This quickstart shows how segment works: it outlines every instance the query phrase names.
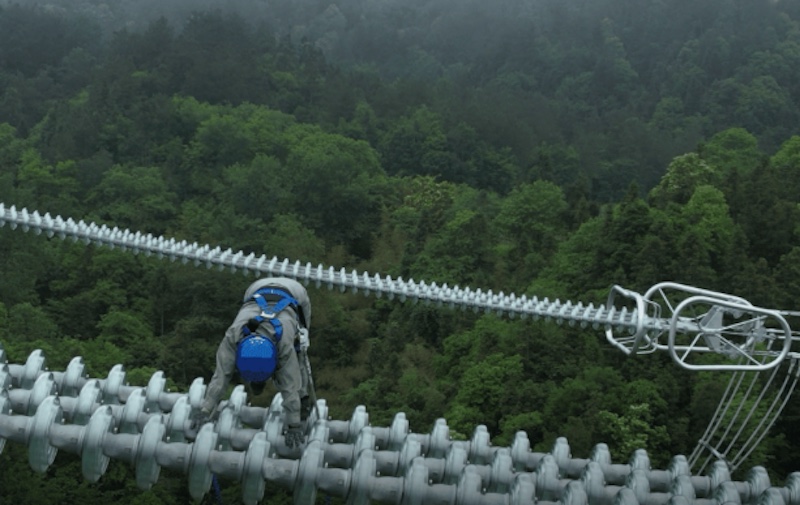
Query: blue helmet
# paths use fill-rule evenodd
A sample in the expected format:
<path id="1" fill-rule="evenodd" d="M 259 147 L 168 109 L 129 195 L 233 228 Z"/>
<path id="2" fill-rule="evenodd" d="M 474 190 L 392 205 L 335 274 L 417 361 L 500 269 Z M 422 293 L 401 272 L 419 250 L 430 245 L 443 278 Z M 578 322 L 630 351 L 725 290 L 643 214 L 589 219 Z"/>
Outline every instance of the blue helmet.
<path id="1" fill-rule="evenodd" d="M 265 381 L 270 378 L 276 367 L 277 363 L 277 350 L 275 345 L 272 340 L 260 334 L 251 334 L 243 339 L 238 343 L 236 357 L 236 365 L 240 375 L 243 380 L 256 383 Z"/>

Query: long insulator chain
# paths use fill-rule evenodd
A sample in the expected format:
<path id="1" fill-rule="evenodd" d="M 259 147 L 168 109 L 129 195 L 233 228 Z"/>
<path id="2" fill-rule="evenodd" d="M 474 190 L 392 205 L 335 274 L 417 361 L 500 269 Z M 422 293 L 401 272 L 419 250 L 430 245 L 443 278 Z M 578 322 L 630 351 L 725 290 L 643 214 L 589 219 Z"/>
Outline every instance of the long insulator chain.
<path id="1" fill-rule="evenodd" d="M 608 341 L 625 353 L 638 354 L 661 350 L 668 351 L 680 366 L 693 370 L 738 370 L 761 371 L 777 367 L 790 352 L 792 333 L 784 316 L 790 313 L 755 307 L 742 298 L 669 282 L 655 285 L 643 295 L 614 285 L 605 305 L 584 304 L 516 294 L 414 281 L 328 267 L 249 253 L 183 241 L 65 218 L 0 204 L 0 227 L 8 223 L 10 228 L 80 241 L 163 258 L 250 274 L 291 277 L 319 287 L 324 285 L 329 288 L 406 300 L 514 317 L 540 319 L 605 330 Z M 695 356 L 711 352 L 726 357 L 727 363 L 709 365 L 703 359 L 695 360 Z M 682 300 L 671 302 L 664 293 L 679 292 Z M 779 340 L 783 343 L 776 349 L 771 349 L 771 343 Z M 671 317 L 660 317 L 663 309 L 671 312 Z M 761 349 L 770 343 L 768 352 Z"/>
<path id="2" fill-rule="evenodd" d="M 148 489 L 157 482 L 162 466 L 187 474 L 190 493 L 198 500 L 209 491 L 212 475 L 242 482 L 243 502 L 250 504 L 261 501 L 267 480 L 292 491 L 296 505 L 315 503 L 317 491 L 344 498 L 350 504 L 391 503 L 490 505 L 553 503 L 568 505 L 672 503 L 677 498 L 696 505 L 709 503 L 763 503 L 769 505 L 800 505 L 800 471 L 789 475 L 784 487 L 774 487 L 763 467 L 753 467 L 743 482 L 732 481 L 726 462 L 716 461 L 706 476 L 692 476 L 685 456 L 675 456 L 667 470 L 652 470 L 646 451 L 636 450 L 628 464 L 613 464 L 606 444 L 596 445 L 589 459 L 572 458 L 568 442 L 560 437 L 548 454 L 532 452 L 526 433 L 519 432 L 510 448 L 491 446 L 486 428 L 479 425 L 470 441 L 452 441 L 445 420 L 439 419 L 430 434 L 410 434 L 405 416 L 399 412 L 390 428 L 370 427 L 364 407 L 357 408 L 351 421 L 316 420 L 309 424 L 308 442 L 304 448 L 286 448 L 273 421 L 282 418 L 280 395 L 276 396 L 267 412 L 263 430 L 242 428 L 237 413 L 243 399 L 231 399 L 217 421 L 203 426 L 192 441 L 177 435 L 166 414 L 150 413 L 141 428 L 122 429 L 126 415 L 115 405 L 97 405 L 86 424 L 67 424 L 64 407 L 68 397 L 49 395 L 33 405 L 30 414 L 13 414 L 8 396 L 16 379 L 9 370 L 24 370 L 26 365 L 1 365 L 4 373 L 0 393 L 0 445 L 6 438 L 28 446 L 29 462 L 34 471 L 45 472 L 59 449 L 80 455 L 84 477 L 93 482 L 101 478 L 112 459 L 134 465 L 138 487 Z M 41 387 L 36 385 L 50 381 L 53 391 L 59 387 L 53 377 L 56 372 L 41 371 L 29 392 Z M 89 379 L 84 388 L 113 382 L 106 379 Z M 143 395 L 141 387 L 126 396 L 129 401 Z M 177 410 L 187 403 L 182 396 L 172 406 Z M 133 401 L 141 409 L 145 403 Z M 234 394 L 244 395 L 239 387 Z"/>
<path id="3" fill-rule="evenodd" d="M 217 247 L 135 232 L 70 218 L 52 217 L 48 213 L 30 212 L 24 208 L 20 210 L 0 204 L 0 227 L 7 223 L 13 229 L 19 227 L 24 231 L 94 244 L 162 258 L 211 267 L 241 271 L 245 274 L 285 276 L 333 289 L 385 296 L 392 299 L 419 301 L 457 308 L 523 317 L 550 318 L 558 322 L 565 321 L 598 327 L 610 326 L 628 330 L 636 329 L 641 317 L 626 308 L 618 309 L 590 305 L 509 294 L 465 287 L 442 285 L 377 275 L 327 267 L 283 260 Z"/>
<path id="4" fill-rule="evenodd" d="M 511 447 L 492 446 L 486 426 L 477 426 L 470 441 L 452 441 L 445 419 L 438 420 L 429 434 L 411 433 L 404 413 L 398 413 L 390 427 L 371 427 L 365 407 L 357 407 L 349 421 L 328 420 L 325 400 L 317 401 L 321 418 L 310 418 L 306 428 L 309 441 L 304 449 L 290 448 L 283 443 L 282 398 L 276 394 L 269 408 L 248 407 L 243 387 L 236 387 L 215 422 L 204 425 L 195 436 L 186 434 L 193 402 L 188 399 L 198 394 L 197 381 L 186 395 L 157 390 L 164 380 L 161 372 L 154 373 L 146 387 L 119 386 L 124 382 L 124 369 L 116 365 L 105 379 L 86 378 L 76 397 L 67 396 L 77 390 L 66 378 L 78 375 L 79 358 L 73 359 L 65 372 L 51 372 L 44 367 L 44 354 L 34 351 L 24 365 L 7 364 L 0 346 L 0 452 L 6 439 L 27 445 L 30 466 L 43 473 L 52 463 L 58 449 L 80 455 L 84 477 L 93 482 L 103 477 L 111 458 L 135 465 L 137 484 L 146 490 L 156 483 L 162 466 L 189 474 L 189 492 L 198 499 L 208 492 L 212 474 L 242 482 L 244 503 L 256 503 L 262 499 L 266 480 L 293 491 L 297 504 L 313 503 L 318 489 L 347 499 L 348 503 L 392 503 L 497 504 L 558 501 L 563 504 L 661 503 L 679 495 L 691 503 L 706 504 L 700 497 L 717 499 L 717 503 L 744 503 L 759 499 L 769 503 L 800 504 L 800 473 L 791 474 L 783 488 L 773 488 L 763 467 L 753 467 L 744 482 L 732 482 L 728 464 L 716 460 L 707 476 L 692 476 L 685 456 L 675 456 L 667 470 L 652 470 L 646 451 L 636 450 L 628 464 L 612 464 L 608 446 L 597 443 L 589 459 L 573 459 L 566 438 L 558 438 L 549 454 L 532 452 L 526 433 L 518 432 Z M 165 405 L 171 412 L 151 411 L 146 400 L 149 395 L 152 404 Z M 247 423 L 261 428 L 246 428 Z"/>

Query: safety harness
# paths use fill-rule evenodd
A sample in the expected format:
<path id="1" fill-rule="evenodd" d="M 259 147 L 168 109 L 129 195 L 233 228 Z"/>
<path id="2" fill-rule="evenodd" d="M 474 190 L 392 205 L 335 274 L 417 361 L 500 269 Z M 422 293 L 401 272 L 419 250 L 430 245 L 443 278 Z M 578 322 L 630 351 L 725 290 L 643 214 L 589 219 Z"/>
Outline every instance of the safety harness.
<path id="1" fill-rule="evenodd" d="M 276 344 L 281 340 L 283 333 L 283 325 L 276 316 L 287 307 L 293 308 L 298 315 L 299 313 L 299 302 L 286 292 L 280 289 L 264 287 L 256 291 L 250 300 L 255 301 L 261 309 L 261 313 L 249 321 L 242 328 L 243 340 L 256 334 L 257 328 L 262 322 L 267 321 L 272 325 L 275 331 Z M 266 300 L 266 296 L 280 297 L 272 304 Z"/>

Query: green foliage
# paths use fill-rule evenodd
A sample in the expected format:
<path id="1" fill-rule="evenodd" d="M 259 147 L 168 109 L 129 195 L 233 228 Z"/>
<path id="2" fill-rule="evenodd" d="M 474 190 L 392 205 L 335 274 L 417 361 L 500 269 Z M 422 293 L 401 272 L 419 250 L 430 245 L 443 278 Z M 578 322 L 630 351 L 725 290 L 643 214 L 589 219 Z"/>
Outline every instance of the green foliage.
<path id="1" fill-rule="evenodd" d="M 8 335 L 15 337 L 15 340 L 31 341 L 48 339 L 58 335 L 58 327 L 42 308 L 33 306 L 29 303 L 24 303 L 11 306 L 5 326 Z"/>
<path id="2" fill-rule="evenodd" d="M 793 136 L 782 144 L 779 150 L 774 154 L 770 160 L 770 166 L 775 168 L 777 177 L 781 181 L 780 196 L 794 202 L 798 201 L 797 192 L 800 188 L 795 182 L 797 173 L 800 168 L 800 136 Z"/>
<path id="3" fill-rule="evenodd" d="M 453 404 L 447 414 L 448 422 L 459 432 L 470 433 L 475 425 L 484 424 L 494 433 L 498 432 L 500 421 L 507 407 L 517 402 L 515 385 L 523 379 L 521 357 L 517 356 L 504 356 L 500 354 L 490 354 L 467 368 L 463 372 Z"/>
<path id="4" fill-rule="evenodd" d="M 653 426 L 648 403 L 629 405 L 627 413 L 623 415 L 619 415 L 612 412 L 604 411 L 599 412 L 598 419 L 604 432 L 603 439 L 607 441 L 612 453 L 612 459 L 616 461 L 629 459 L 637 449 L 645 449 L 651 454 L 660 454 L 662 449 L 669 446 L 669 438 L 667 426 Z M 650 462 L 658 467 L 665 467 L 669 462 L 656 460 Z"/>
<path id="5" fill-rule="evenodd" d="M 19 160 L 20 164 L 17 174 L 18 196 L 20 204 L 27 205 L 33 208 L 40 207 L 45 204 L 68 212 L 77 209 L 76 199 L 78 188 L 77 179 L 77 167 L 74 161 L 69 160 L 57 163 L 56 166 L 48 166 L 37 151 L 32 148 L 24 150 Z"/>
<path id="6" fill-rule="evenodd" d="M 272 1 L 268 16 L 256 5 L 237 1 L 184 18 L 175 4 L 165 18 L 145 25 L 131 14 L 135 1 L 104 5 L 102 12 L 90 2 L 54 2 L 46 9 L 5 5 L 0 8 L 0 142 L 0 202 L 181 240 L 432 283 L 603 305 L 613 284 L 643 292 L 657 281 L 671 280 L 742 295 L 759 306 L 793 309 L 800 294 L 799 137 L 793 135 L 800 112 L 798 12 L 786 2 L 645 2 L 598 0 L 576 9 L 564 1 L 465 3 L 445 9 L 432 0 L 399 10 L 392 3 L 343 1 L 325 11 L 297 2 Z M 455 437 L 468 438 L 479 424 L 487 426 L 496 445 L 510 444 L 517 430 L 526 430 L 536 451 L 549 451 L 556 436 L 566 436 L 577 458 L 606 441 L 617 461 L 643 446 L 656 466 L 666 466 L 672 454 L 689 452 L 708 422 L 724 386 L 719 377 L 684 373 L 663 353 L 626 359 L 606 343 L 602 328 L 577 328 L 310 288 L 314 307 L 312 356 L 319 396 L 328 400 L 334 418 L 348 418 L 356 405 L 366 405 L 373 425 L 389 425 L 400 410 L 420 433 L 445 414 Z M 250 279 L 222 271 L 12 231 L 0 228 L 0 338 L 11 362 L 41 348 L 52 368 L 64 368 L 73 356 L 83 356 L 89 373 L 102 378 L 115 364 L 124 363 L 130 383 L 143 386 L 156 370 L 164 370 L 172 388 L 184 391 L 196 377 L 210 378 L 217 346 Z M 151 492 L 134 490 L 130 467 L 114 463 L 98 484 L 83 483 L 77 459 L 63 454 L 45 476 L 34 476 L 25 466 L 25 451 L 11 444 L 0 457 L 0 500 L 17 503 L 188 503 L 184 475 L 166 472 Z M 768 436 L 750 460 L 793 472 L 795 407 L 788 406 L 790 417 Z M 79 25 L 55 14 L 77 9 L 96 19 Z M 224 483 L 224 501 L 238 500 L 238 483 Z M 271 501 L 290 502 L 287 492 L 268 488 Z M 250 16 L 229 15 L 235 3 Z"/>
<path id="7" fill-rule="evenodd" d="M 731 176 L 736 173 L 745 175 L 751 173 L 762 160 L 763 155 L 759 149 L 757 139 L 744 128 L 731 128 L 715 135 L 706 143 L 702 146 L 701 155 L 703 159 L 726 175 Z"/>
<path id="8" fill-rule="evenodd" d="M 701 248 L 707 252 L 708 258 L 705 262 L 713 271 L 727 270 L 733 265 L 725 265 L 726 257 L 734 247 L 735 224 L 729 215 L 729 209 L 722 192 L 711 186 L 698 186 L 691 198 L 683 208 L 682 213 L 684 218 L 692 230 L 691 239 L 695 247 Z"/>
<path id="9" fill-rule="evenodd" d="M 118 310 L 102 316 L 98 324 L 99 333 L 95 341 L 104 341 L 121 349 L 125 349 L 128 355 L 124 362 L 126 366 L 135 367 L 145 366 L 157 362 L 159 355 L 159 348 L 163 345 L 153 336 L 151 327 L 140 315 Z"/>
<path id="10" fill-rule="evenodd" d="M 92 208 L 104 209 L 100 219 L 115 223 L 118 227 L 141 228 L 153 234 L 163 234 L 177 214 L 176 195 L 169 190 L 160 169 L 153 167 L 130 167 L 114 166 L 104 174 L 102 181 L 98 184 L 89 196 L 88 203 Z"/>
<path id="11" fill-rule="evenodd" d="M 421 252 L 411 269 L 412 276 L 418 278 L 436 279 L 451 285 L 458 285 L 459 281 L 472 285 L 486 283 L 480 272 L 486 272 L 485 266 L 489 263 L 487 246 L 483 236 L 488 229 L 485 218 L 474 211 L 461 210 L 439 230 L 438 234 L 427 241 L 425 249 Z"/>
<path id="12" fill-rule="evenodd" d="M 304 195 L 293 202 L 292 208 L 315 233 L 333 243 L 353 244 L 355 253 L 365 256 L 369 242 L 369 235 L 378 223 L 378 211 L 385 177 L 376 153 L 366 142 L 349 139 L 338 135 L 290 127 L 286 132 L 289 151 L 284 168 L 293 175 L 288 184 L 292 195 Z"/>
<path id="13" fill-rule="evenodd" d="M 768 145 L 773 145 L 783 139 L 792 131 L 781 126 L 798 119 L 798 108 L 792 101 L 791 93 L 776 81 L 774 77 L 770 75 L 756 76 L 748 85 L 741 89 L 735 110 L 736 124 L 740 124 L 749 131 L 760 131 Z"/>
<path id="14" fill-rule="evenodd" d="M 671 162 L 660 182 L 650 193 L 650 198 L 656 205 L 664 206 L 671 202 L 684 205 L 689 199 L 698 185 L 707 184 L 714 185 L 722 181 L 720 171 L 715 169 L 694 153 L 690 153 L 678 157 Z"/>
<path id="15" fill-rule="evenodd" d="M 502 236 L 498 247 L 502 248 L 509 271 L 508 282 L 510 286 L 520 286 L 534 279 L 544 266 L 548 264 L 559 244 L 566 236 L 567 225 L 566 220 L 567 204 L 562 190 L 554 184 L 542 180 L 515 188 L 501 203 L 499 211 L 492 224 Z"/>
<path id="16" fill-rule="evenodd" d="M 168 335 L 160 359 L 154 363 L 160 363 L 166 375 L 173 378 L 178 384 L 188 385 L 197 377 L 205 377 L 208 381 L 212 374 L 217 347 L 227 326 L 222 321 L 201 316 L 189 316 L 176 322 L 174 335 Z"/>

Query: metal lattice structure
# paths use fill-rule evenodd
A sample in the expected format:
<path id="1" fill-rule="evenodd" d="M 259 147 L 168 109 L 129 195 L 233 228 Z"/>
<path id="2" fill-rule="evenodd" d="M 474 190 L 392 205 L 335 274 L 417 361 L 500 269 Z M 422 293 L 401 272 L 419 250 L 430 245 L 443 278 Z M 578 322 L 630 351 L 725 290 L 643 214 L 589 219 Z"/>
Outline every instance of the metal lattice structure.
<path id="1" fill-rule="evenodd" d="M 258 276 L 287 276 L 317 287 L 386 298 L 523 319 L 543 320 L 604 331 L 609 343 L 628 355 L 667 352 L 678 365 L 689 370 L 707 370 L 733 373 L 728 389 L 704 435 L 688 461 L 703 471 L 716 461 L 723 461 L 733 470 L 739 466 L 772 426 L 791 396 L 800 374 L 799 355 L 791 349 L 795 336 L 788 321 L 799 313 L 758 307 L 741 297 L 670 282 L 658 283 L 643 294 L 613 285 L 605 304 L 588 304 L 456 286 L 442 285 L 305 263 L 173 239 L 29 211 L 0 203 L 0 227 L 8 224 L 9 228 L 116 249 L 127 252 Z M 757 414 L 756 407 L 768 402 L 767 415 Z M 742 409 L 746 399 L 755 405 L 748 411 Z M 85 405 L 78 416 L 82 419 L 89 415 Z M 751 378 L 750 386 L 742 387 L 746 376 Z M 63 394 L 58 408 L 67 408 Z M 712 363 L 704 357 L 716 356 Z M 42 388 L 37 395 L 46 396 Z"/>

